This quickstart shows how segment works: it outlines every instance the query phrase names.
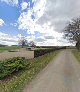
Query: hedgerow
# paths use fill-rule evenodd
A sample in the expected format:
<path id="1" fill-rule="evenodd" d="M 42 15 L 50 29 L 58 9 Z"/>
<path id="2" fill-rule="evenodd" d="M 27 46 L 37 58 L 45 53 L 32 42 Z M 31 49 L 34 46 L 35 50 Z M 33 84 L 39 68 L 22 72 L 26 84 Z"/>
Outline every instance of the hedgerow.
<path id="1" fill-rule="evenodd" d="M 26 59 L 22 57 L 16 57 L 8 59 L 7 59 L 3 61 L 0 61 L 0 79 L 6 78 L 5 77 L 10 75 L 15 72 L 17 72 L 22 69 L 28 68 L 29 64 L 30 63 L 26 62 Z"/>

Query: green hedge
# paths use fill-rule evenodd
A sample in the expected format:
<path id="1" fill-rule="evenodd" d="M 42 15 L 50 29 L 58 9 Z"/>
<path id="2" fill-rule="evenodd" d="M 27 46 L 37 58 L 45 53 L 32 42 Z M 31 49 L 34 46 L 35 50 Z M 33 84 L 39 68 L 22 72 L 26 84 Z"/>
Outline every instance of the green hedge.
<path id="1" fill-rule="evenodd" d="M 38 49 L 34 51 L 34 57 L 42 56 L 43 55 L 47 53 L 49 53 L 55 50 L 53 47 L 53 49 L 51 48 L 49 49 Z"/>
<path id="2" fill-rule="evenodd" d="M 22 69 L 28 68 L 29 64 L 30 63 L 26 62 L 26 59 L 22 57 L 16 57 L 18 58 L 13 58 L 2 61 L 0 61 L 0 79 L 2 79 L 6 77 L 7 76 L 11 75 L 13 73 L 18 71 Z"/>
<path id="3" fill-rule="evenodd" d="M 39 49 L 34 50 L 34 57 L 38 57 L 48 53 L 52 52 L 56 50 L 62 49 L 66 49 L 66 47 L 53 47 L 55 48 L 51 48 Z"/>

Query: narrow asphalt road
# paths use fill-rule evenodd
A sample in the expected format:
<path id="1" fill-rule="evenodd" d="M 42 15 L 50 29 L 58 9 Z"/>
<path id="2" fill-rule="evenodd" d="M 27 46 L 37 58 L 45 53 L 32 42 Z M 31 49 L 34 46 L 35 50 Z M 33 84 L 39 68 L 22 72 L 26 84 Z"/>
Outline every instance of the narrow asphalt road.
<path id="1" fill-rule="evenodd" d="M 79 63 L 72 54 L 70 50 L 65 50 L 61 52 L 54 61 L 49 64 L 48 65 L 45 69 L 44 68 L 42 72 L 41 70 L 41 74 L 40 72 L 37 77 L 29 84 L 31 85 L 26 86 L 24 90 L 22 91 L 25 92 L 80 92 L 80 65 Z"/>

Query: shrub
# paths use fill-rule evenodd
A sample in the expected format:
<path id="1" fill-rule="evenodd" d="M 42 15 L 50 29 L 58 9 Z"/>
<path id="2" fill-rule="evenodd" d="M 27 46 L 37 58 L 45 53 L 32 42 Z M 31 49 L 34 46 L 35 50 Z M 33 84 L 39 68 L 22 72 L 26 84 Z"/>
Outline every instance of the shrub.
<path id="1" fill-rule="evenodd" d="M 54 50 L 66 49 L 65 45 L 64 47 L 50 47 L 52 48 L 48 47 L 50 48 L 45 47 L 45 49 L 38 49 L 34 50 L 34 57 L 38 57 L 51 52 L 56 51 Z"/>
<path id="2" fill-rule="evenodd" d="M 51 52 L 56 50 L 56 48 L 46 48 L 48 49 L 44 48 L 46 49 L 38 49 L 34 51 L 34 57 L 42 56 L 43 55 Z"/>
<path id="3" fill-rule="evenodd" d="M 13 74 L 11 73 L 16 72 L 22 69 L 28 68 L 29 64 L 30 63 L 26 62 L 26 59 L 22 57 L 23 58 L 19 57 L 16 57 L 18 58 L 12 58 L 2 61 L 0 61 L 0 79 L 2 79 L 7 76 Z"/>

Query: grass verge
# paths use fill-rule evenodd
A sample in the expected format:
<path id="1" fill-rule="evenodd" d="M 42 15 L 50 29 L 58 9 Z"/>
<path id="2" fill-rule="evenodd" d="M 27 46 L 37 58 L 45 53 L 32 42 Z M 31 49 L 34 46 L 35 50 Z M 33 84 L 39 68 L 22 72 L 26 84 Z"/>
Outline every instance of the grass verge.
<path id="1" fill-rule="evenodd" d="M 73 50 L 72 52 L 79 62 L 80 62 L 80 51 L 79 51 L 76 49 L 77 50 Z"/>
<path id="2" fill-rule="evenodd" d="M 27 61 L 30 62 L 30 66 L 31 68 L 27 70 L 24 70 L 19 73 L 11 78 L 11 79 L 7 81 L 3 80 L 5 81 L 0 81 L 0 92 L 22 92 L 22 91 L 25 86 L 25 85 L 29 84 L 32 79 L 46 66 L 49 62 L 51 62 L 52 59 L 56 56 L 59 51 L 54 51 L 56 52 L 49 53 L 43 56 L 41 56 L 37 58 L 30 60 Z"/>

